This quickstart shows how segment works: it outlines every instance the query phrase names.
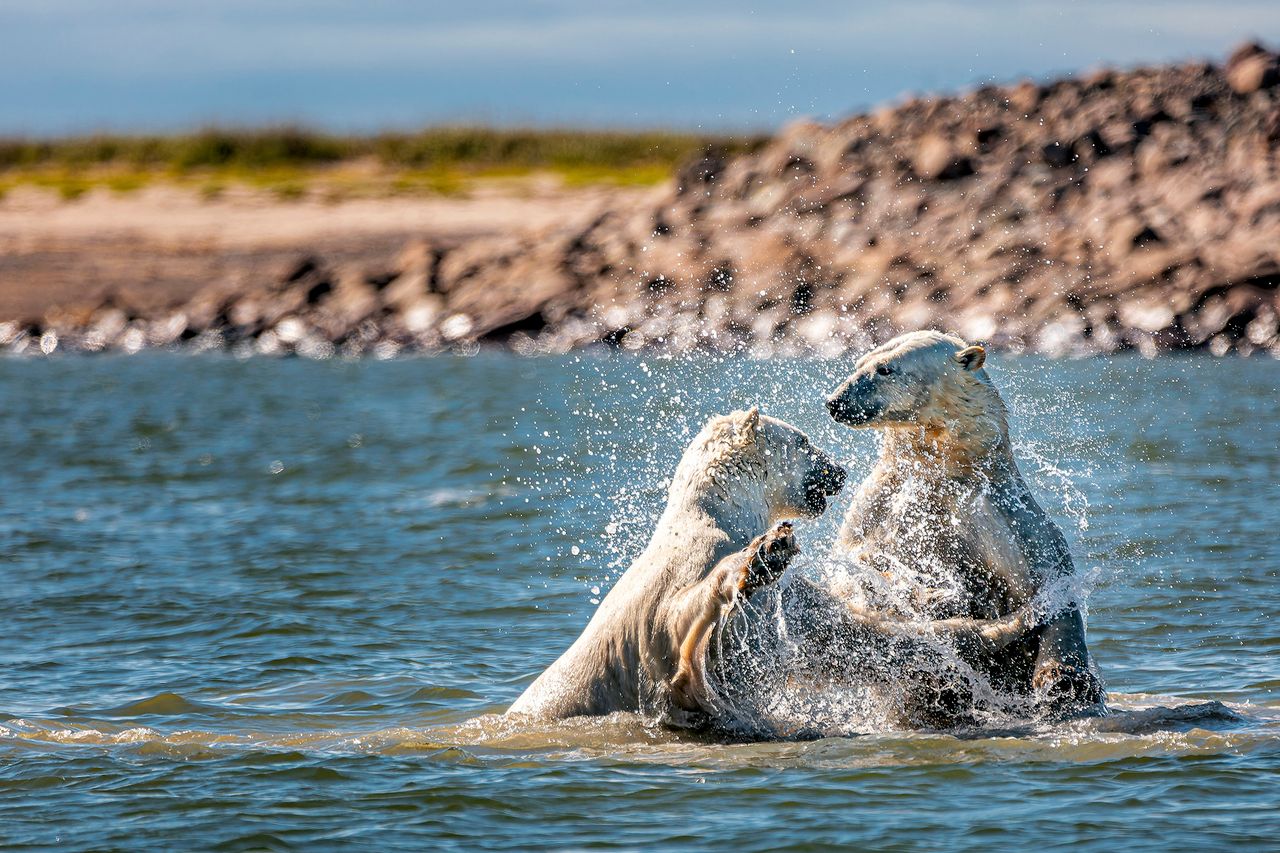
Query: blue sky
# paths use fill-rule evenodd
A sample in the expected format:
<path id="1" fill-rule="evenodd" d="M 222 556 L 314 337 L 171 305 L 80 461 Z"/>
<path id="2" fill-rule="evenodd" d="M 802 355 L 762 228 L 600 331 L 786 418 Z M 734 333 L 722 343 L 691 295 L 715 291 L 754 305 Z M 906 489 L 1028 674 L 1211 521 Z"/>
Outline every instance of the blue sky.
<path id="1" fill-rule="evenodd" d="M 173 129 L 212 123 L 237 125 L 294 122 L 340 130 L 407 128 L 445 120 L 509 124 L 607 125 L 764 129 L 799 116 L 840 116 L 911 92 L 959 89 L 979 82 L 1043 76 L 1105 64 L 1122 66 L 1195 57 L 1220 59 L 1238 41 L 1251 36 L 1280 46 L 1280 1 L 1132 2 L 1128 0 L 862 3 L 819 0 L 784 3 L 575 0 L 480 0 L 453 3 L 396 0 L 0 0 L 0 134 L 37 134 L 92 130 Z"/>

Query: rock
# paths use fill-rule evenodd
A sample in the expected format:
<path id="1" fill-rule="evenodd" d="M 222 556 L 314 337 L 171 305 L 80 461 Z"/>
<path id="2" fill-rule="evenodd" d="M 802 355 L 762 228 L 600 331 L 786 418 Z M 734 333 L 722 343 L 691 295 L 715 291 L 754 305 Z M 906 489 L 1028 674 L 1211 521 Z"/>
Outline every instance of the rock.
<path id="1" fill-rule="evenodd" d="M 1053 168 L 1060 168 L 1068 166 L 1075 162 L 1077 156 L 1070 146 L 1057 141 L 1053 141 L 1041 147 L 1041 159 L 1049 166 Z"/>
<path id="2" fill-rule="evenodd" d="M 951 180 L 971 175 L 974 171 L 972 161 L 966 156 L 957 151 L 949 141 L 937 136 L 929 136 L 919 143 L 912 162 L 914 174 L 926 180 Z"/>
<path id="3" fill-rule="evenodd" d="M 727 160 L 722 152 L 713 150 L 692 161 L 676 173 L 676 191 L 678 195 L 706 192 L 708 187 L 721 177 L 727 165 Z"/>
<path id="4" fill-rule="evenodd" d="M 1225 74 L 1229 87 L 1238 94 L 1248 94 L 1280 84 L 1280 58 L 1256 43 L 1248 43 L 1236 49 L 1229 58 L 1225 70 Z"/>

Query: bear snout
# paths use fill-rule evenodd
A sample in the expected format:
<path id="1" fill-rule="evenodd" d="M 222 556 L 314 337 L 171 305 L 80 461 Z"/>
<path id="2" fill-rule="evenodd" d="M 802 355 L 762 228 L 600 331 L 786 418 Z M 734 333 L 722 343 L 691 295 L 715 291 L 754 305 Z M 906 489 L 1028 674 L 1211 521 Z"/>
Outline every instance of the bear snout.
<path id="1" fill-rule="evenodd" d="M 832 418 L 839 423 L 852 426 L 862 426 L 868 419 L 870 414 L 865 407 L 851 402 L 847 393 L 842 390 L 827 400 L 826 406 Z"/>
<path id="2" fill-rule="evenodd" d="M 844 468 L 828 460 L 823 460 L 821 464 L 811 469 L 804 479 L 804 507 L 807 514 L 814 517 L 821 515 L 826 509 L 828 497 L 836 495 L 843 487 L 847 478 L 847 473 Z"/>
<path id="3" fill-rule="evenodd" d="M 820 470 L 816 479 L 816 484 L 828 497 L 838 494 L 843 488 L 847 479 L 847 471 L 842 467 L 834 463 L 826 463 Z"/>
<path id="4" fill-rule="evenodd" d="M 860 427 L 866 426 L 879 414 L 882 407 L 871 381 L 865 377 L 850 377 L 826 400 L 826 406 L 832 418 L 838 422 L 849 426 Z"/>

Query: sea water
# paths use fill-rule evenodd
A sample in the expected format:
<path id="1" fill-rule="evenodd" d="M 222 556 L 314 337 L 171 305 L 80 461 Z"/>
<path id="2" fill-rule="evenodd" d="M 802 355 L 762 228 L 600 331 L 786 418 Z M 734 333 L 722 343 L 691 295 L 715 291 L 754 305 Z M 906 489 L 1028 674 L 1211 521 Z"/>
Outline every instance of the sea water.
<path id="1" fill-rule="evenodd" d="M 1008 400 L 1021 467 L 1071 543 L 1088 605 L 1088 641 L 1109 689 L 1112 714 L 1096 719 L 909 733 L 850 720 L 839 735 L 801 741 L 730 743 L 672 731 L 632 715 L 533 727 L 514 725 L 499 714 L 577 635 L 603 595 L 645 543 L 681 449 L 709 414 L 752 405 L 797 424 L 862 477 L 875 456 L 875 437 L 830 422 L 821 403 L 852 361 L 591 355 L 527 358 L 483 353 L 474 357 L 345 362 L 152 355 L 0 360 L 2 608 L 0 645 L 0 845 L 99 849 L 570 848 L 816 849 L 830 845 L 908 849 L 1265 849 L 1280 839 L 1280 362 L 1187 356 L 1060 361 L 992 356 L 988 369 Z M 790 572 L 821 572 L 848 493 L 822 519 L 797 526 L 804 553 Z"/>

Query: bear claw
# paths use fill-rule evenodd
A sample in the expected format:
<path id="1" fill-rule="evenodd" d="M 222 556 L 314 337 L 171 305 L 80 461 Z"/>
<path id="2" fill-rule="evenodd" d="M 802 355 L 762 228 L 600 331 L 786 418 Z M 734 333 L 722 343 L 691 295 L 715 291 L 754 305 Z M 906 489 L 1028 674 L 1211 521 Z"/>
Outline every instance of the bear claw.
<path id="1" fill-rule="evenodd" d="M 1038 697 L 1053 709 L 1063 713 L 1073 713 L 1100 705 L 1105 700 L 1105 693 L 1099 680 L 1089 669 L 1062 663 L 1053 663 L 1042 667 L 1033 676 L 1032 685 Z"/>
<path id="2" fill-rule="evenodd" d="M 762 587 L 776 582 L 783 574 L 791 561 L 799 552 L 790 522 L 780 522 L 769 531 L 753 540 L 749 547 L 753 554 L 744 567 L 739 582 L 739 588 L 744 595 L 749 595 Z"/>

